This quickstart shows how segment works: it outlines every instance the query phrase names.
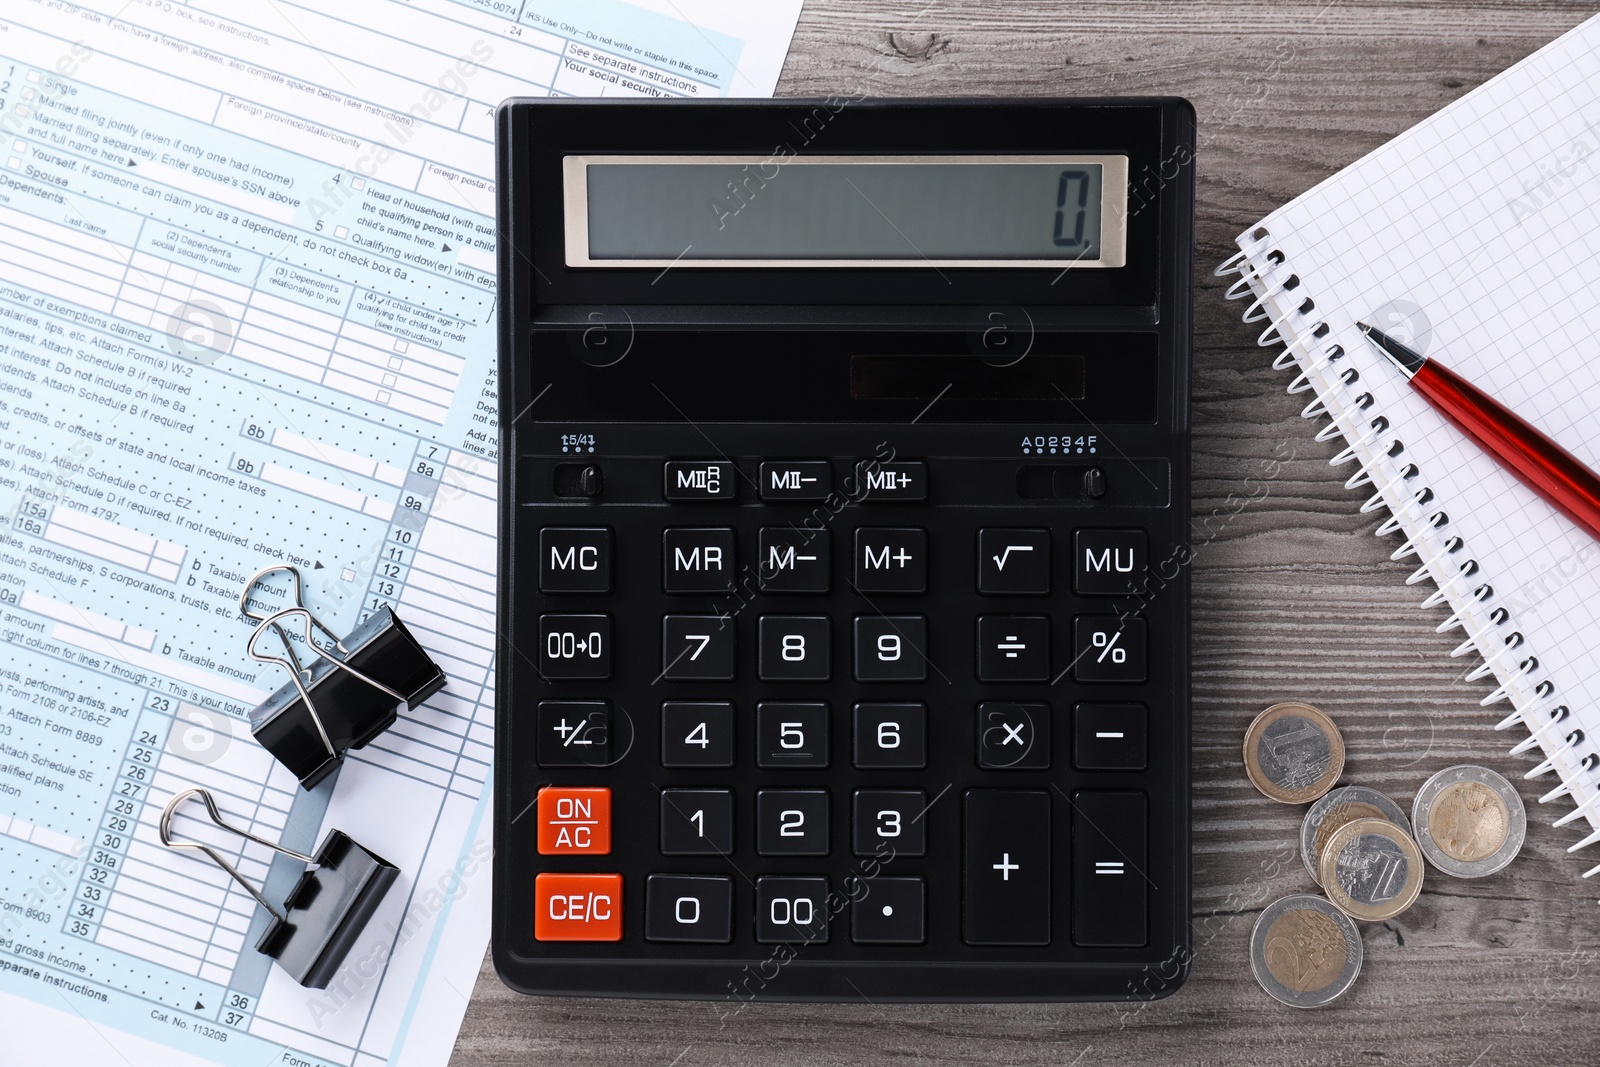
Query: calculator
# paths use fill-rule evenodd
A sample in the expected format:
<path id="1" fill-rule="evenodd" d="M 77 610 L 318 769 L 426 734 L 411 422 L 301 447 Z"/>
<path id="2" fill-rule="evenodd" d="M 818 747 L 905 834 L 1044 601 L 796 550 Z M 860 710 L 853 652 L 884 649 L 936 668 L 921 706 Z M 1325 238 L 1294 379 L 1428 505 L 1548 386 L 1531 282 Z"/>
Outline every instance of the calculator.
<path id="1" fill-rule="evenodd" d="M 1189 388 L 1195 120 L 1189 104 L 1173 98 L 922 101 L 835 99 L 796 101 L 511 100 L 498 110 L 499 377 L 500 485 L 493 960 L 507 985 L 534 994 L 723 1000 L 1043 1001 L 1163 997 L 1187 975 L 1190 890 Z"/>

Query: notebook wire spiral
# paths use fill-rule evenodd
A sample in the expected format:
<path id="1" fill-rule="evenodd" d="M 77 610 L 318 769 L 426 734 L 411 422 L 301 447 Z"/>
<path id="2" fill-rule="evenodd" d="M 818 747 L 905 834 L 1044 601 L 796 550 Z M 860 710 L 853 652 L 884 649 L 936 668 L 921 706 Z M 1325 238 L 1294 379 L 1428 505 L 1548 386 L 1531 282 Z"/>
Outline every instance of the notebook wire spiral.
<path id="1" fill-rule="evenodd" d="M 1552 823 L 1556 828 L 1586 818 L 1592 832 L 1567 849 L 1574 853 L 1600 841 L 1600 786 L 1593 773 L 1600 762 L 1600 750 L 1572 720 L 1571 711 L 1526 645 L 1511 610 L 1500 602 L 1465 541 L 1451 532 L 1448 512 L 1429 486 L 1425 472 L 1407 456 L 1403 438 L 1363 386 L 1358 369 L 1343 361 L 1346 354 L 1330 325 L 1266 226 L 1258 226 L 1239 238 L 1241 249 L 1215 268 L 1215 277 L 1236 276 L 1223 295 L 1231 301 L 1252 298 L 1243 315 L 1244 323 L 1267 322 L 1256 341 L 1261 348 L 1284 346 L 1271 363 L 1276 371 L 1299 370 L 1286 389 L 1291 394 L 1312 394 L 1300 413 L 1304 419 L 1329 419 L 1314 435 L 1320 443 L 1342 438 L 1346 446 L 1329 461 L 1335 467 L 1357 464 L 1344 487 L 1371 491 L 1360 507 L 1361 513 L 1390 512 L 1374 533 L 1381 538 L 1404 532 L 1404 542 L 1390 554 L 1395 561 L 1416 557 L 1419 564 L 1406 580 L 1409 586 L 1431 581 L 1436 588 L 1418 604 L 1426 610 L 1448 605 L 1450 612 L 1435 631 L 1463 630 L 1466 638 L 1449 654 L 1454 658 L 1476 653 L 1481 662 L 1464 676 L 1472 682 L 1494 675 L 1497 685 L 1479 702 L 1484 708 L 1508 701 L 1513 710 L 1496 724 L 1496 731 L 1524 725 L 1529 735 L 1509 749 L 1514 757 L 1539 749 L 1545 757 L 1522 776 L 1530 780 L 1556 772 L 1560 784 L 1539 797 L 1540 804 L 1571 796 L 1575 807 Z M 1600 873 L 1598 864 L 1584 873 L 1585 879 Z"/>

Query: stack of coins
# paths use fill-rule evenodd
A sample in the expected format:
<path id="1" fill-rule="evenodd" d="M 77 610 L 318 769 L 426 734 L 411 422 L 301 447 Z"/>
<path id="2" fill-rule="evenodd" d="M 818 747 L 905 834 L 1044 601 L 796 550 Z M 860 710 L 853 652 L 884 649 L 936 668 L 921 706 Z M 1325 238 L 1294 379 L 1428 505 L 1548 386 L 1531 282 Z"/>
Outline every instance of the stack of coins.
<path id="1" fill-rule="evenodd" d="M 1464 878 L 1484 877 L 1503 869 L 1519 851 L 1526 837 L 1526 813 L 1519 795 L 1504 777 L 1486 768 L 1464 765 L 1443 769 L 1422 785 L 1409 818 L 1390 797 L 1359 784 L 1332 789 L 1343 772 L 1345 747 L 1337 725 L 1319 709 L 1300 701 L 1276 704 L 1259 714 L 1245 733 L 1244 758 L 1247 777 L 1264 796 L 1284 804 L 1312 804 L 1301 826 L 1300 849 L 1305 869 L 1326 895 L 1295 894 L 1267 906 L 1251 931 L 1251 967 L 1257 982 L 1272 997 L 1293 1007 L 1322 1007 L 1331 1003 L 1352 987 L 1363 962 L 1363 942 L 1354 920 L 1380 922 L 1401 914 L 1417 900 L 1423 883 L 1424 859 L 1444 874 Z"/>

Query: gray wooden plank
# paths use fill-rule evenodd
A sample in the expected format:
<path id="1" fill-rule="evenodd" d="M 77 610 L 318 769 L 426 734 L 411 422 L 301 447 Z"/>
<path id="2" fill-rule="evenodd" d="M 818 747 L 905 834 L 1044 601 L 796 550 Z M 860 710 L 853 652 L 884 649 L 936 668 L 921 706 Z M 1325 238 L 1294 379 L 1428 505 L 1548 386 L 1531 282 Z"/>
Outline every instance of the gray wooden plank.
<path id="1" fill-rule="evenodd" d="M 1547 825 L 1564 807 L 1536 804 L 1549 779 L 1521 785 L 1532 816 L 1527 849 L 1507 871 L 1478 883 L 1431 878 L 1418 905 L 1394 921 L 1365 927 L 1366 967 L 1353 992 L 1330 1011 L 1297 1013 L 1265 998 L 1249 975 L 1245 940 L 1259 908 L 1282 894 L 1313 889 L 1292 846 L 1302 811 L 1265 801 L 1244 782 L 1238 749 L 1249 718 L 1275 700 L 1305 698 L 1336 716 L 1348 742 L 1347 778 L 1386 790 L 1405 806 L 1428 774 L 1455 761 L 1478 761 L 1517 778 L 1531 760 L 1505 754 L 1514 736 L 1493 732 L 1499 715 L 1476 706 L 1490 686 L 1464 680 L 1468 663 L 1447 657 L 1460 637 L 1433 633 L 1444 613 L 1416 609 L 1427 588 L 1402 584 L 1411 567 L 1388 560 L 1395 542 L 1371 536 L 1379 518 L 1356 513 L 1362 495 L 1341 487 L 1346 472 L 1327 465 L 1336 447 L 1315 443 L 1294 399 L 1209 272 L 1243 227 L 1583 20 L 1593 8 L 1574 2 L 1114 2 L 1045 5 L 1012 0 L 808 0 L 779 89 L 782 95 L 1043 95 L 1184 94 L 1201 118 L 1194 413 L 1195 956 L 1189 985 L 1170 1000 L 1120 1005 L 753 1005 L 524 998 L 505 990 L 485 961 L 452 1062 L 467 1067 L 517 1063 L 854 1065 L 894 1060 L 949 1064 L 1347 1064 L 1492 1065 L 1596 1062 L 1588 1029 L 1600 984 L 1596 892 L 1578 877 L 1588 864 L 1564 852 L 1579 835 Z"/>

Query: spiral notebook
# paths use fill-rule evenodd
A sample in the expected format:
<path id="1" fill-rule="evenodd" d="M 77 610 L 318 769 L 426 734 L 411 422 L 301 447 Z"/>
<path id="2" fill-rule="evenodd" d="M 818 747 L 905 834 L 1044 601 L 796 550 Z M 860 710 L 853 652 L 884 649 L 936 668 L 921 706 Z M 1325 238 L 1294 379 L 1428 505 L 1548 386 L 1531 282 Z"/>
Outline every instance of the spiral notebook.
<path id="1" fill-rule="evenodd" d="M 1240 250 L 1217 270 L 1238 275 L 1227 295 L 1252 299 L 1244 319 L 1263 322 L 1262 347 L 1284 346 L 1273 366 L 1298 372 L 1288 391 L 1306 395 L 1305 418 L 1328 421 L 1316 436 L 1346 444 L 1333 461 L 1353 470 L 1346 486 L 1371 493 L 1361 510 L 1390 512 L 1377 533 L 1405 536 L 1393 557 L 1418 561 L 1410 582 L 1436 586 L 1421 605 L 1449 610 L 1437 627 L 1463 636 L 1453 655 L 1479 657 L 1471 677 L 1498 682 L 1481 703 L 1504 711 L 1499 729 L 1520 729 L 1514 753 L 1534 752 L 1538 761 L 1526 777 L 1557 776 L 1541 801 L 1572 800 L 1555 825 L 1588 821 L 1572 852 L 1600 839 L 1600 544 L 1498 466 L 1423 401 L 1355 328 L 1364 320 L 1459 372 L 1547 433 L 1591 468 L 1600 469 L 1600 17 L 1595 17 L 1280 209 L 1237 238 Z"/>

